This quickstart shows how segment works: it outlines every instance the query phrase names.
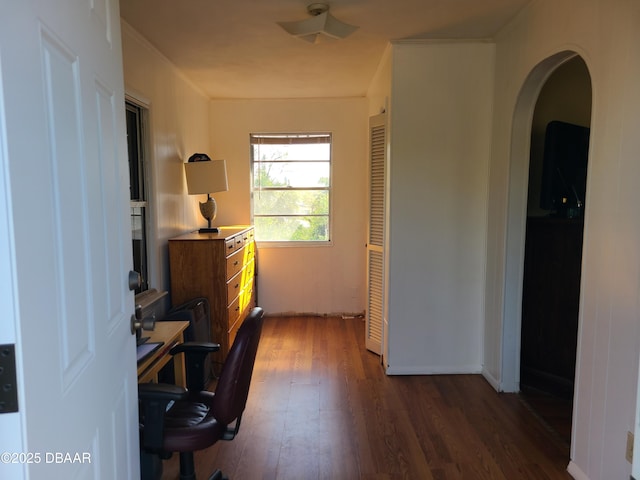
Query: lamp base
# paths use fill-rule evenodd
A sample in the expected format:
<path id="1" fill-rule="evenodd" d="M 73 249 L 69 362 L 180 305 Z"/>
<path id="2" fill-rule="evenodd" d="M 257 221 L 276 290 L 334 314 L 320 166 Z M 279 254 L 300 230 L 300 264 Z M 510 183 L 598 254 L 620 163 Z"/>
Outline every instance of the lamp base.
<path id="1" fill-rule="evenodd" d="M 217 209 L 217 205 L 214 199 L 207 193 L 207 202 L 199 202 L 200 210 L 202 215 L 207 221 L 208 227 L 199 229 L 198 233 L 219 233 L 219 229 L 215 227 L 211 227 L 212 220 L 216 218 Z"/>

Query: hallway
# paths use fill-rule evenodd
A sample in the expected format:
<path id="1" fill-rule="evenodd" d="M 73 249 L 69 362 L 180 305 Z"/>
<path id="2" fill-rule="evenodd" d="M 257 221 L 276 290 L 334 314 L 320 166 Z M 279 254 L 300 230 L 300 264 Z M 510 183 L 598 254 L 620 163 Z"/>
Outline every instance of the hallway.
<path id="1" fill-rule="evenodd" d="M 571 479 L 565 470 L 569 460 L 567 446 L 540 421 L 516 394 L 497 394 L 480 375 L 402 376 L 389 377 L 383 374 L 378 357 L 364 350 L 364 321 L 329 317 L 271 317 L 266 319 L 248 403 L 240 432 L 233 442 L 225 442 L 196 454 L 196 465 L 202 479 L 217 467 L 232 479 L 400 479 Z M 166 463 L 164 479 L 178 479 L 178 462 L 176 455 Z"/>

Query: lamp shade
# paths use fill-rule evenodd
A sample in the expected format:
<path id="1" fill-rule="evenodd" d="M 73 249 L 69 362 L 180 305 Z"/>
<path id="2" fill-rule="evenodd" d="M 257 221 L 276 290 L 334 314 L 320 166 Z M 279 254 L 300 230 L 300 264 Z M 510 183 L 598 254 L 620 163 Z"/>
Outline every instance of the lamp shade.
<path id="1" fill-rule="evenodd" d="M 185 163 L 184 165 L 187 184 L 188 194 L 208 194 L 228 190 L 227 176 L 226 171 L 226 160 L 212 160 L 210 161 L 201 161 Z"/>

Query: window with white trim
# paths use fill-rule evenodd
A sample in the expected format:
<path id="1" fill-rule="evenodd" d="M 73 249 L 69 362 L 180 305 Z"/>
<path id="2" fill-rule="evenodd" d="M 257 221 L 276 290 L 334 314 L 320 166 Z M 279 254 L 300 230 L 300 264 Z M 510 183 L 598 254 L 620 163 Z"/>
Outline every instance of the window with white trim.
<path id="1" fill-rule="evenodd" d="M 292 133 L 288 134 L 250 134 L 252 171 L 252 222 L 255 227 L 256 240 L 262 242 L 328 243 L 331 239 L 330 205 L 331 199 L 331 133 Z"/>
<path id="2" fill-rule="evenodd" d="M 141 286 L 134 291 L 137 294 L 147 290 L 149 279 L 147 250 L 148 244 L 147 228 L 148 208 L 145 168 L 145 134 L 148 110 L 132 102 L 126 101 L 126 122 L 130 180 L 130 195 L 131 223 L 133 258 L 133 270 L 139 273 L 141 277 Z"/>

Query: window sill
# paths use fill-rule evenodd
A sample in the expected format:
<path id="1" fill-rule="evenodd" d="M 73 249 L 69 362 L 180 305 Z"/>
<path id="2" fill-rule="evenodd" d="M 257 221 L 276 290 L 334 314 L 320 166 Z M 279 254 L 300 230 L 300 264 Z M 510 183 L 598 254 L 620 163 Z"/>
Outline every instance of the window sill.
<path id="1" fill-rule="evenodd" d="M 317 248 L 332 247 L 334 242 L 328 241 L 317 242 L 309 241 L 298 241 L 300 242 L 292 241 L 256 241 L 257 247 L 261 249 L 276 248 Z"/>
<path id="2" fill-rule="evenodd" d="M 151 306 L 167 295 L 169 295 L 167 291 L 158 292 L 156 289 L 152 288 L 140 293 L 135 296 L 135 304 L 142 306 L 143 311 Z"/>

